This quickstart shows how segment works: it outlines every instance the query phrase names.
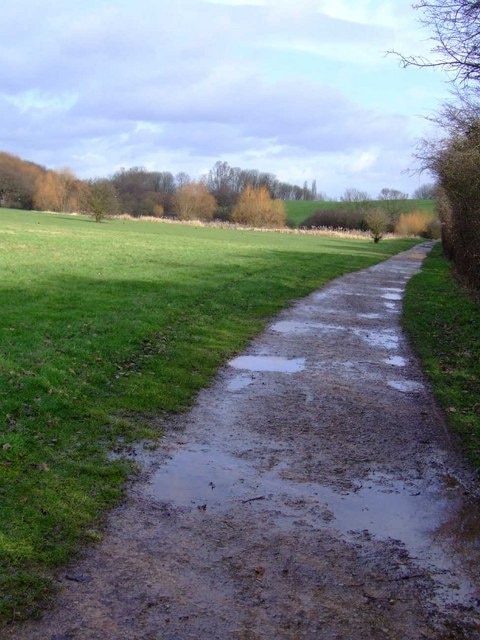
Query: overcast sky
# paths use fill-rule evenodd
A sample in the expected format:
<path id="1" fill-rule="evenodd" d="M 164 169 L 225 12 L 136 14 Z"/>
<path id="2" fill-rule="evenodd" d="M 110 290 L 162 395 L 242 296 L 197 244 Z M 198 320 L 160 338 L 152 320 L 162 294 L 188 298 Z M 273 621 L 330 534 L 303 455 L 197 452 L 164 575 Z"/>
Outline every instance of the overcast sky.
<path id="1" fill-rule="evenodd" d="M 422 30 L 409 0 L 17 0 L 3 5 L 0 26 L 0 148 L 51 168 L 69 167 L 80 177 L 108 176 L 121 167 L 142 166 L 150 170 L 186 172 L 196 179 L 209 170 L 217 160 L 226 160 L 230 165 L 272 172 L 282 180 L 299 184 L 316 179 L 318 189 L 338 197 L 348 187 L 355 187 L 376 195 L 383 186 L 412 192 L 419 184 L 429 182 L 429 175 L 412 176 L 404 171 L 415 167 L 412 157 L 416 140 L 428 130 L 426 118 L 449 96 L 445 76 L 439 71 L 401 68 L 397 59 L 384 53 L 393 48 L 408 54 L 429 51 L 428 31 Z"/>

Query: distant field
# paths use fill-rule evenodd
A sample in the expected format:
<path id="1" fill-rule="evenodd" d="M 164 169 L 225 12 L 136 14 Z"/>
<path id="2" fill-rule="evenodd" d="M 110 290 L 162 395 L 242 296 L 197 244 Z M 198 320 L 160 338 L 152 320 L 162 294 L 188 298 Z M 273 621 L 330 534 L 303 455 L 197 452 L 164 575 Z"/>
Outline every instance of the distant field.
<path id="1" fill-rule="evenodd" d="M 287 212 L 287 219 L 296 227 L 300 226 L 303 221 L 317 210 L 325 210 L 338 208 L 340 206 L 355 206 L 354 204 L 344 203 L 340 203 L 337 201 L 285 201 Z M 430 200 L 417 200 L 413 199 L 407 201 L 407 211 L 418 210 L 431 212 L 434 208 L 434 201 Z M 379 204 L 379 201 L 371 201 L 375 204 Z"/>
<path id="2" fill-rule="evenodd" d="M 343 273 L 369 266 L 415 244 L 407 240 L 384 241 L 377 245 L 367 240 L 338 239 L 193 227 L 169 224 L 115 220 L 98 225 L 86 217 L 0 210 L 1 269 L 0 346 L 0 621 L 31 615 L 52 590 L 51 574 L 84 543 L 101 538 L 101 515 L 119 499 L 129 466 L 123 461 L 107 461 L 106 452 L 119 443 L 160 436 L 162 420 L 188 407 L 197 391 L 208 383 L 220 364 L 240 350 L 277 310 Z"/>

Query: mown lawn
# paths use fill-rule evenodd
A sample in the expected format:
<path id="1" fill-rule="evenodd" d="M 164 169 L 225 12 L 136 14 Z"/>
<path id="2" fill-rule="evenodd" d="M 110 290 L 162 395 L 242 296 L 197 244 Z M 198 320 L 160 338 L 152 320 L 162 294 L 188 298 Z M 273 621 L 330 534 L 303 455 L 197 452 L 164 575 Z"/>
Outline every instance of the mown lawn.
<path id="1" fill-rule="evenodd" d="M 187 409 L 197 391 L 208 383 L 220 364 L 240 350 L 277 310 L 345 272 L 366 267 L 414 244 L 409 239 L 380 242 L 299 236 L 276 233 L 248 232 L 118 220 L 97 224 L 85 217 L 0 210 L 0 263 L 1 269 L 0 354 L 0 622 L 33 615 L 51 593 L 54 572 L 86 542 L 100 539 L 102 514 L 119 500 L 129 467 L 125 460 L 108 461 L 106 454 L 112 447 L 143 438 L 154 440 L 162 434 L 158 425 L 172 413 Z"/>
<path id="2" fill-rule="evenodd" d="M 404 310 L 404 325 L 416 350 L 423 362 L 437 398 L 444 410 L 451 427 L 458 433 L 473 464 L 480 470 L 480 304 L 453 277 L 450 265 L 442 255 L 441 245 L 437 244 L 429 257 L 425 260 L 422 272 L 413 277 L 407 287 Z"/>

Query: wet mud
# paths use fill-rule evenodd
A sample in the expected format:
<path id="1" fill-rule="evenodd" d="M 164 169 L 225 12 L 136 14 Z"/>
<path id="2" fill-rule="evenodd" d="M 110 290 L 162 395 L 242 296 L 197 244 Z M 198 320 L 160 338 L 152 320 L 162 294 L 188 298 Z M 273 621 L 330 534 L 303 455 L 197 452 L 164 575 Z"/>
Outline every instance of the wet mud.
<path id="1" fill-rule="evenodd" d="M 83 560 L 58 577 L 61 588 L 56 604 L 41 620 L 10 629 L 5 636 L 12 640 L 145 640 L 222 639 L 473 640 L 480 638 L 479 598 L 480 514 L 476 479 L 460 455 L 399 324 L 404 286 L 418 269 L 429 247 L 427 243 L 369 269 L 339 279 L 281 313 L 247 350 L 222 369 L 211 387 L 201 392 L 192 410 L 169 423 L 160 450 L 131 452 L 143 470 L 129 488 L 126 501 L 112 513 L 103 543 L 89 550 Z"/>

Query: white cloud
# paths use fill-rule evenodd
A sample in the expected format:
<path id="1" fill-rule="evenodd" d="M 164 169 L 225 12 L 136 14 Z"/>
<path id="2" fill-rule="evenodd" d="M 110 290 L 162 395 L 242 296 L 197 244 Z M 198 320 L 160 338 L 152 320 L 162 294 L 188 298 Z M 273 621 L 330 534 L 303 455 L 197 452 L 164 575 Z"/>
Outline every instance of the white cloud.
<path id="1" fill-rule="evenodd" d="M 433 103 L 439 84 L 429 84 L 431 77 L 400 70 L 396 62 L 382 57 L 386 47 L 414 47 L 417 35 L 407 0 L 384 2 L 377 0 L 300 0 L 184 1 L 124 0 L 78 0 L 67 3 L 56 0 L 19 0 L 4 9 L 0 26 L 0 111 L 5 149 L 50 166 L 69 166 L 83 176 L 108 174 L 120 166 L 142 165 L 199 175 L 217 159 L 277 173 L 283 180 L 325 179 L 321 187 L 328 192 L 341 191 L 339 182 L 387 186 L 407 166 L 414 133 L 423 127 L 414 116 Z M 409 179 L 402 174 L 400 188 L 405 189 Z"/>

